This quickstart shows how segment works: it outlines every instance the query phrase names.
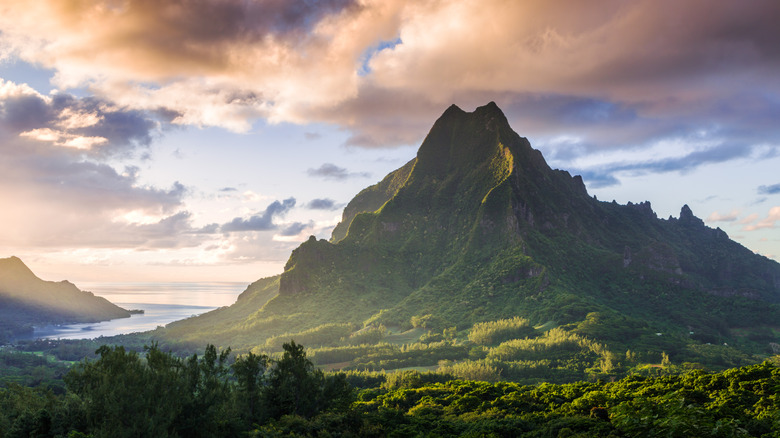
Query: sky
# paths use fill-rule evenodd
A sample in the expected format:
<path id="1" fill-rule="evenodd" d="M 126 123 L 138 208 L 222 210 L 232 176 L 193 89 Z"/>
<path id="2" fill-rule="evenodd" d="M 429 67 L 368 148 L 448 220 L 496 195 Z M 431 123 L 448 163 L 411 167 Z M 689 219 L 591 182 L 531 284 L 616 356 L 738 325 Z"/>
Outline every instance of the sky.
<path id="1" fill-rule="evenodd" d="M 513 129 L 539 149 L 552 167 L 582 175 L 589 193 L 604 201 L 650 202 L 660 218 L 677 217 L 684 203 L 710 227 L 719 227 L 754 252 L 780 261 L 780 25 L 780 2 L 773 0 L 637 0 L 561 1 L 453 0 L 104 0 L 4 0 L 0 5 L 0 257 L 18 256 L 43 279 L 79 281 L 250 281 L 281 273 L 291 250 L 312 235 L 327 239 L 349 199 L 411 159 L 435 120 L 453 103 L 468 111 L 494 100 L 505 113 Z"/>

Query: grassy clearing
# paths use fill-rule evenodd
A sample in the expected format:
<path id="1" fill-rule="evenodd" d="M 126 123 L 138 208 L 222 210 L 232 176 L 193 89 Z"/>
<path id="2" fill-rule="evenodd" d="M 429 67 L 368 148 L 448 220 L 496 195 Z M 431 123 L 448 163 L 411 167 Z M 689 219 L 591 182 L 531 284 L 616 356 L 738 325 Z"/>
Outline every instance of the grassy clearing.
<path id="1" fill-rule="evenodd" d="M 388 335 L 384 340 L 385 342 L 396 345 L 400 345 L 413 343 L 417 341 L 422 335 L 426 334 L 426 330 L 422 328 L 414 328 L 403 332 L 397 333 L 393 333 L 392 329 L 388 329 Z"/>

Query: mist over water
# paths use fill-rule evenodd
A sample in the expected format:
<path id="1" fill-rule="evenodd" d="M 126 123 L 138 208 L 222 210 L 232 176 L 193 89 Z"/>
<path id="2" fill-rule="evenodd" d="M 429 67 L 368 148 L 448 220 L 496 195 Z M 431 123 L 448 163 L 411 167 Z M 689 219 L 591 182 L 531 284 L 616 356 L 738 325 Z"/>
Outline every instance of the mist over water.
<path id="1" fill-rule="evenodd" d="M 95 323 L 71 324 L 36 328 L 31 338 L 58 339 L 91 339 L 99 337 L 153 330 L 168 323 L 204 313 L 217 308 L 233 304 L 240 293 L 247 288 L 247 283 L 225 282 L 200 282 L 198 283 L 84 283 L 76 285 L 82 290 L 88 291 L 105 298 L 117 305 L 129 310 L 143 310 L 144 314 L 134 314 L 129 318 L 123 318 Z"/>

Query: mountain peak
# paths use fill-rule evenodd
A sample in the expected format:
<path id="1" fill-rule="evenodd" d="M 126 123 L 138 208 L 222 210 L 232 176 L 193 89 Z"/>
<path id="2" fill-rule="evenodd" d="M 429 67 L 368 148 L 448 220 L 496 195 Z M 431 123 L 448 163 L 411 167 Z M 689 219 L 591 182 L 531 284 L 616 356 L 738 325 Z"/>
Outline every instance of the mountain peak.
<path id="1" fill-rule="evenodd" d="M 277 284 L 277 294 L 245 320 L 227 325 L 216 335 L 212 321 L 204 317 L 179 324 L 177 332 L 199 331 L 210 336 L 228 336 L 236 340 L 281 337 L 288 339 L 330 333 L 335 324 L 411 328 L 424 318 L 426 330 L 465 329 L 479 322 L 521 317 L 538 324 L 552 324 L 609 345 L 611 350 L 640 349 L 654 352 L 655 359 L 672 344 L 684 355 L 700 358 L 695 340 L 711 343 L 732 339 L 727 327 L 748 323 L 760 330 L 776 322 L 780 290 L 780 264 L 761 257 L 702 224 L 685 205 L 679 219 L 659 220 L 648 202 L 624 205 L 599 201 L 588 195 L 581 178 L 550 168 L 538 150 L 512 130 L 498 106 L 493 101 L 468 113 L 452 104 L 435 123 L 412 161 L 354 199 L 345 210 L 343 223 L 331 242 L 308 240 L 293 251 Z M 661 331 L 677 334 L 656 339 Z"/>
<path id="2" fill-rule="evenodd" d="M 5 278 L 25 279 L 38 278 L 21 259 L 15 256 L 11 256 L 11 257 L 0 259 L 0 279 Z"/>
<path id="3" fill-rule="evenodd" d="M 492 161 L 496 162 L 496 157 L 504 153 L 503 148 L 507 146 L 517 144 L 520 137 L 512 131 L 506 118 L 503 113 L 494 102 L 478 107 L 472 112 L 466 112 L 452 104 L 436 121 L 418 150 L 417 159 L 412 178 L 419 181 L 420 177 L 426 176 L 438 181 L 449 178 L 456 178 Z"/>
<path id="4" fill-rule="evenodd" d="M 444 112 L 441 117 L 464 114 L 467 113 L 455 104 L 451 104 Z"/>
<path id="5" fill-rule="evenodd" d="M 681 209 L 679 220 L 681 224 L 686 225 L 695 225 L 704 226 L 704 222 L 699 218 L 695 216 L 689 206 L 686 203 Z"/>
<path id="6" fill-rule="evenodd" d="M 491 114 L 495 113 L 504 116 L 503 112 L 494 101 L 490 101 L 490 102 L 482 106 L 476 108 L 475 111 L 476 114 Z"/>

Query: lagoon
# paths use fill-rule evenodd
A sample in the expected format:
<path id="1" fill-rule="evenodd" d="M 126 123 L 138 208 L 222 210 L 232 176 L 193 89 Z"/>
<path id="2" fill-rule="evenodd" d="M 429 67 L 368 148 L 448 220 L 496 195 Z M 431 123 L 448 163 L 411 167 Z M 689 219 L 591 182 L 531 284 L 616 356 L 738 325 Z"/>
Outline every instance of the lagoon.
<path id="1" fill-rule="evenodd" d="M 36 328 L 30 338 L 53 339 L 92 339 L 102 336 L 111 336 L 151 330 L 168 323 L 204 313 L 217 308 L 233 304 L 240 293 L 247 288 L 247 283 L 227 282 L 183 282 L 179 283 L 84 283 L 76 285 L 82 290 L 89 291 L 129 310 L 143 310 L 144 314 L 134 314 L 129 318 L 123 318 L 95 323 L 71 324 Z"/>

